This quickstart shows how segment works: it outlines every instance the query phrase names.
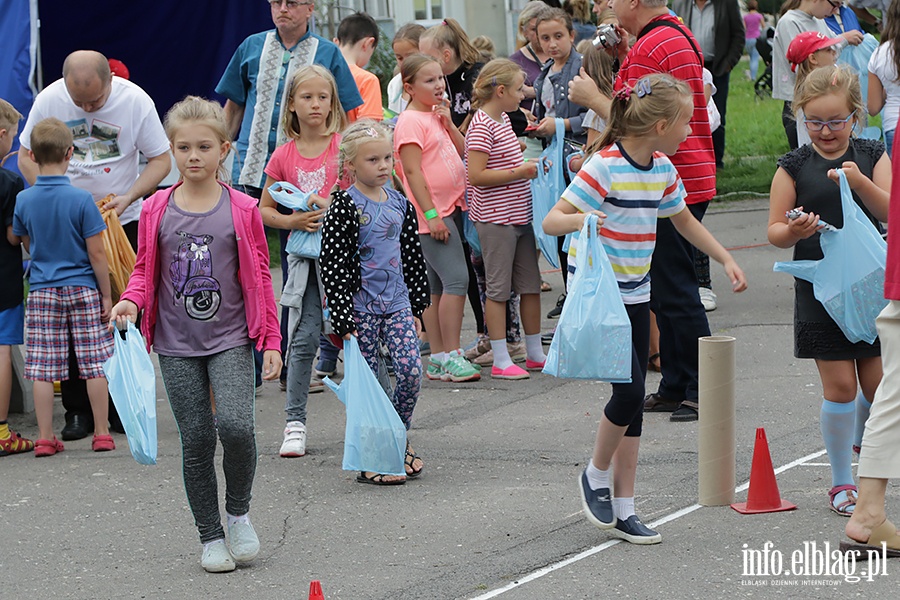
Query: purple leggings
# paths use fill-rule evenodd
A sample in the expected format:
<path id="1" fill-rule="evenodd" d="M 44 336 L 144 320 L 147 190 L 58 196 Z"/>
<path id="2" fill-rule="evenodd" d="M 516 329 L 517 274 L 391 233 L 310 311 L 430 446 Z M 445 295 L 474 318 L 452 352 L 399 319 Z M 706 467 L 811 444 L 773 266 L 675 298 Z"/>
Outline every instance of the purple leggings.
<path id="1" fill-rule="evenodd" d="M 421 386 L 422 374 L 422 365 L 419 350 L 419 343 L 411 310 L 407 308 L 388 315 L 376 315 L 354 311 L 360 350 L 373 372 L 378 374 L 378 360 L 381 342 L 385 344 L 389 351 L 396 379 L 392 402 L 394 407 L 407 429 L 410 428 L 412 414 L 416 404 Z"/>

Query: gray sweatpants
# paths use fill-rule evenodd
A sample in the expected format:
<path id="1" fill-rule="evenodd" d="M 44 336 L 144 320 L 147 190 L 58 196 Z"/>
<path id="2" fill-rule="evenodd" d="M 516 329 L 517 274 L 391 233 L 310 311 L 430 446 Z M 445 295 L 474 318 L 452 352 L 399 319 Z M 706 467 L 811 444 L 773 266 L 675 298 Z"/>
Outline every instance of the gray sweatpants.
<path id="1" fill-rule="evenodd" d="M 217 480 L 214 462 L 217 434 L 223 446 L 223 469 L 226 483 L 225 508 L 228 514 L 239 516 L 248 513 L 257 459 L 255 436 L 255 380 L 252 347 L 248 344 L 208 356 L 190 358 L 159 356 L 159 364 L 169 401 L 180 433 L 183 452 L 183 474 L 186 493 L 202 543 L 225 538 L 218 503 Z M 210 387 L 215 398 L 216 414 L 214 419 L 210 397 Z"/>

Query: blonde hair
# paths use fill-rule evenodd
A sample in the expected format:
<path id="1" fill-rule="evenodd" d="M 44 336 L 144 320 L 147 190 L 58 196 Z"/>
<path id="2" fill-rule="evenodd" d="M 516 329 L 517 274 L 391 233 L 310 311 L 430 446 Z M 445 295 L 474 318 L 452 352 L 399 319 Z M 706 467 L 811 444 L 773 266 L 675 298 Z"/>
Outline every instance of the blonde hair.
<path id="1" fill-rule="evenodd" d="M 197 96 L 188 96 L 171 107 L 165 116 L 164 121 L 165 132 L 170 142 L 174 145 L 177 132 L 180 128 L 189 125 L 200 125 L 205 126 L 212 130 L 216 136 L 219 144 L 230 143 L 227 122 L 223 108 L 219 104 Z M 218 179 L 225 181 L 227 175 L 223 157 L 220 162 L 217 172 Z"/>
<path id="2" fill-rule="evenodd" d="M 583 57 L 583 66 L 586 72 L 597 85 L 600 92 L 607 97 L 611 97 L 613 92 L 612 84 L 615 78 L 613 67 L 614 63 L 612 58 L 606 51 L 601 48 L 595 47 L 590 40 L 583 40 L 578 45 L 576 49 Z"/>
<path id="3" fill-rule="evenodd" d="M 483 34 L 472 39 L 471 44 L 479 51 L 479 61 L 486 63 L 492 60 L 496 57 L 496 50 L 493 41 L 488 37 Z"/>
<path id="4" fill-rule="evenodd" d="M 64 161 L 69 150 L 74 144 L 73 135 L 71 129 L 59 119 L 50 117 L 39 121 L 32 130 L 30 139 L 32 152 L 36 163 L 40 165 L 59 163 Z"/>
<path id="5" fill-rule="evenodd" d="M 516 76 L 524 73 L 519 65 L 508 59 L 498 58 L 487 63 L 481 70 L 473 85 L 471 105 L 473 109 L 480 108 L 493 97 L 496 90 L 500 85 L 511 87 L 515 82 Z"/>
<path id="6" fill-rule="evenodd" d="M 607 23 L 608 21 L 612 21 L 616 24 L 620 23 L 618 17 L 613 9 L 608 8 L 604 8 L 599 14 L 597 18 L 597 25 Z"/>
<path id="7" fill-rule="evenodd" d="M 653 132 L 659 122 L 664 121 L 670 124 L 688 113 L 693 113 L 693 93 L 686 83 L 667 74 L 651 74 L 640 78 L 635 84 L 634 88 L 624 88 L 613 96 L 606 128 L 602 135 L 587 149 L 586 154 L 591 154 L 625 137 L 640 137 Z M 649 93 L 641 92 L 649 86 Z"/>
<path id="8" fill-rule="evenodd" d="M 354 161 L 362 144 L 374 141 L 386 141 L 390 147 L 393 143 L 390 131 L 382 124 L 372 119 L 360 119 L 349 126 L 342 134 L 338 160 L 338 181 L 345 181 L 345 169 L 346 163 Z"/>
<path id="9" fill-rule="evenodd" d="M 517 34 L 520 41 L 527 42 L 522 33 L 527 25 L 531 20 L 536 19 L 543 13 L 550 10 L 550 6 L 545 3 L 541 0 L 532 0 L 525 5 L 521 11 L 518 18 L 518 30 Z"/>
<path id="10" fill-rule="evenodd" d="M 796 90 L 792 105 L 796 117 L 813 100 L 829 94 L 842 95 L 846 100 L 849 107 L 859 123 L 864 127 L 866 122 L 866 109 L 863 103 L 858 75 L 848 66 L 843 65 L 831 67 L 824 67 L 813 70 Z"/>
<path id="11" fill-rule="evenodd" d="M 421 35 L 420 40 L 431 39 L 439 49 L 447 48 L 451 49 L 467 68 L 479 61 L 479 52 L 471 43 L 467 35 L 457 21 L 451 18 L 446 18 L 441 23 L 428 29 Z"/>
<path id="12" fill-rule="evenodd" d="M 564 0 L 563 5 L 563 9 L 571 15 L 573 19 L 577 20 L 583 23 L 591 24 L 591 7 L 588 0 Z"/>
<path id="13" fill-rule="evenodd" d="M 420 24 L 412 22 L 404 25 L 399 28 L 392 39 L 392 45 L 400 41 L 407 41 L 418 47 L 421 35 L 426 31 L 426 28 Z"/>
<path id="14" fill-rule="evenodd" d="M 293 76 L 289 84 L 290 91 L 288 97 L 292 99 L 302 84 L 318 77 L 324 80 L 330 85 L 331 101 L 329 107 L 329 113 L 325 120 L 325 134 L 332 135 L 339 132 L 347 125 L 347 117 L 339 98 L 336 81 L 331 73 L 320 65 L 309 65 L 298 70 Z M 290 108 L 292 102 L 288 101 L 283 107 L 282 118 L 282 126 L 286 136 L 292 139 L 299 139 L 301 134 L 301 125 L 297 116 Z"/>
<path id="15" fill-rule="evenodd" d="M 10 130 L 14 126 L 18 124 L 23 117 L 9 102 L 0 98 L 0 129 Z"/>

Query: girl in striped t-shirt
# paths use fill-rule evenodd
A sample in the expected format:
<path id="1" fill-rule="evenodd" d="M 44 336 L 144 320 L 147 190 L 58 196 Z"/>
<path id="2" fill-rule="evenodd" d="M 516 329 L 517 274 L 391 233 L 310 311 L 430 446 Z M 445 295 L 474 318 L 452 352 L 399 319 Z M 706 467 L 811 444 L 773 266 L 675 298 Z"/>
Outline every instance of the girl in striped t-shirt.
<path id="1" fill-rule="evenodd" d="M 588 213 L 598 214 L 599 234 L 613 268 L 632 326 L 632 383 L 613 384 L 613 394 L 600 420 L 592 459 L 580 477 L 582 504 L 587 519 L 601 529 L 610 529 L 615 536 L 637 544 L 654 544 L 662 541 L 659 534 L 642 524 L 634 511 L 634 487 L 641 430 L 645 378 L 648 361 L 649 329 L 650 264 L 655 244 L 657 217 L 669 217 L 681 236 L 723 265 L 735 292 L 743 291 L 747 284 L 743 273 L 731 256 L 687 209 L 684 202 L 686 192 L 674 167 L 666 155 L 674 154 L 691 131 L 689 123 L 693 112 L 692 95 L 687 84 L 668 75 L 652 74 L 639 79 L 633 88 L 625 87 L 613 97 L 607 129 L 588 154 L 592 154 L 543 223 L 545 232 L 552 235 L 574 234 L 570 250 L 570 266 L 579 244 L 577 235 Z M 615 470 L 611 486 L 610 469 Z"/>
<path id="2" fill-rule="evenodd" d="M 543 369 L 545 358 L 540 337 L 540 273 L 537 260 L 536 243 L 532 226 L 532 206 L 529 180 L 537 176 L 537 164 L 524 161 L 522 149 L 506 113 L 517 110 L 524 95 L 524 73 L 518 65 L 507 59 L 495 59 L 483 68 L 473 87 L 474 105 L 478 108 L 466 132 L 467 171 L 470 185 L 469 214 L 481 241 L 485 272 L 485 317 L 488 333 L 494 338 L 490 342 L 493 355 L 492 377 L 503 379 L 527 379 L 529 375 L 527 371 L 514 364 L 507 347 L 506 330 L 506 304 L 514 290 L 521 295 L 521 314 L 525 332 L 526 368 L 530 370 Z"/>

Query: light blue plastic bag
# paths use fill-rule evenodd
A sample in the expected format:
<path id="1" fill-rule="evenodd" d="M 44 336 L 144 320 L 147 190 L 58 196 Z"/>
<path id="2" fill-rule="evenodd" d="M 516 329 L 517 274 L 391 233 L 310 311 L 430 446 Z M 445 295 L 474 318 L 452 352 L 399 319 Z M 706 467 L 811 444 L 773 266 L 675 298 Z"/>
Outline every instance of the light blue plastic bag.
<path id="1" fill-rule="evenodd" d="M 305 258 L 318 259 L 321 251 L 321 231 L 311 232 L 292 230 L 285 246 L 285 252 Z M 303 192 L 288 182 L 276 182 L 268 188 L 270 195 L 278 204 L 295 210 L 308 211 L 312 210 L 308 203 L 311 193 Z"/>
<path id="2" fill-rule="evenodd" d="M 564 119 L 555 119 L 556 133 L 551 143 L 542 153 L 538 159 L 537 177 L 531 180 L 531 184 L 533 212 L 533 219 L 532 223 L 538 246 L 544 257 L 554 268 L 560 268 L 556 237 L 544 233 L 542 225 L 544 219 L 559 199 L 566 188 L 564 176 L 565 162 L 563 157 L 564 135 Z"/>
<path id="3" fill-rule="evenodd" d="M 125 431 L 132 456 L 140 464 L 155 465 L 157 456 L 156 387 L 156 377 L 153 365 L 147 351 L 144 338 L 133 324 L 129 323 L 125 331 L 116 331 L 114 335 L 114 353 L 102 367 L 108 381 L 109 391 Z"/>
<path id="4" fill-rule="evenodd" d="M 463 213 L 464 236 L 470 248 L 475 255 L 476 256 L 482 256 L 482 250 L 479 237 L 474 224 L 470 219 L 468 210 Z"/>
<path id="5" fill-rule="evenodd" d="M 362 355 L 355 335 L 348 341 L 344 341 L 344 378 L 339 386 L 327 377 L 323 380 L 346 406 L 346 423 L 343 462 L 343 469 L 350 471 L 365 471 L 389 475 L 406 475 L 404 463 L 406 445 L 406 430 L 404 425 L 375 375 Z"/>
<path id="6" fill-rule="evenodd" d="M 632 329 L 612 267 L 597 233 L 597 215 L 587 215 L 579 237 L 576 258 L 576 269 L 547 357 L 543 372 L 561 378 L 602 380 L 613 383 L 629 383 L 632 377 Z"/>
<path id="7" fill-rule="evenodd" d="M 879 45 L 878 40 L 870 34 L 864 34 L 862 42 L 857 46 L 847 45 L 841 49 L 837 62 L 840 64 L 845 64 L 849 66 L 856 72 L 859 77 L 863 106 L 867 106 L 868 80 L 868 66 L 870 58 Z"/>
<path id="8" fill-rule="evenodd" d="M 873 343 L 877 336 L 875 319 L 888 302 L 884 296 L 884 288 L 887 245 L 877 230 L 852 198 L 852 194 L 842 169 L 838 169 L 840 179 L 841 201 L 844 220 L 843 227 L 836 231 L 820 231 L 820 243 L 824 257 L 819 261 L 805 260 L 775 263 L 774 271 L 787 273 L 812 283 L 815 297 L 822 304 L 849 341 Z"/>

